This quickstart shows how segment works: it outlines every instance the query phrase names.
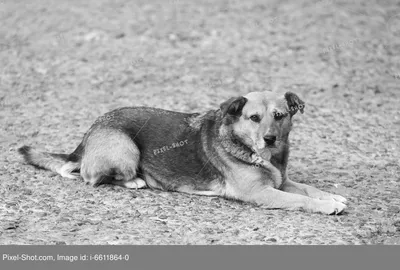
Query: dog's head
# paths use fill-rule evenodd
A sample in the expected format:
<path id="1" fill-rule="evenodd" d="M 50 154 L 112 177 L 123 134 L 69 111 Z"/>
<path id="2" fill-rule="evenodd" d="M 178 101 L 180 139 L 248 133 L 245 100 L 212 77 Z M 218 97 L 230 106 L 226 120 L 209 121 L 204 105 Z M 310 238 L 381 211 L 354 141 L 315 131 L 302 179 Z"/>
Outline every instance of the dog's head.
<path id="1" fill-rule="evenodd" d="M 222 103 L 220 107 L 222 114 L 223 127 L 229 132 L 236 137 L 245 145 L 257 153 L 266 149 L 271 149 L 278 148 L 283 144 L 287 143 L 287 139 L 292 125 L 292 118 L 299 110 L 302 114 L 304 111 L 305 103 L 295 94 L 291 92 L 287 92 L 283 96 L 279 96 L 275 93 L 269 92 L 252 92 L 246 95 L 230 99 Z"/>

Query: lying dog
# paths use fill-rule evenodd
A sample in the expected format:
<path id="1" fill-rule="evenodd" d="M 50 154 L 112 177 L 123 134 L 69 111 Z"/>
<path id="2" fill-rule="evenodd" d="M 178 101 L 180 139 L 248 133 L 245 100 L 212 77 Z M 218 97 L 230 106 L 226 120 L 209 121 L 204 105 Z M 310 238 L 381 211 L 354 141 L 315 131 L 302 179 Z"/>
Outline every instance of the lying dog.
<path id="1" fill-rule="evenodd" d="M 346 207 L 346 199 L 341 196 L 327 193 L 307 185 L 293 182 L 288 178 L 287 167 L 289 151 L 289 134 L 292 123 L 291 119 L 299 110 L 303 113 L 304 103 L 296 94 L 289 92 L 280 97 L 271 92 L 253 92 L 243 96 L 229 99 L 221 104 L 219 109 L 200 114 L 190 114 L 145 107 L 125 107 L 110 112 L 99 118 L 91 127 L 76 150 L 70 154 L 58 154 L 39 152 L 27 146 L 22 147 L 18 150 L 30 164 L 56 172 L 64 177 L 73 179 L 82 176 L 85 182 L 96 186 L 102 184 L 113 184 L 129 188 L 149 188 L 212 196 L 220 196 L 264 205 L 269 208 L 290 209 L 303 209 L 307 211 L 334 214 L 341 213 Z"/>

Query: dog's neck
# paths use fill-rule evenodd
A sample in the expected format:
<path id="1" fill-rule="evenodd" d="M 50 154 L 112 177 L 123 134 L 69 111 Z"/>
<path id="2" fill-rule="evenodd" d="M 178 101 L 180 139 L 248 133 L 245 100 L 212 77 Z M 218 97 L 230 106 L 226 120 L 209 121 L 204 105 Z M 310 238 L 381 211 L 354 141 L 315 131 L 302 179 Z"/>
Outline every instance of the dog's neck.
<path id="1" fill-rule="evenodd" d="M 265 159 L 260 155 L 255 152 L 251 147 L 245 144 L 236 136 L 230 131 L 222 124 L 224 120 L 220 109 L 217 110 L 213 110 L 202 114 L 196 114 L 194 118 L 190 119 L 189 123 L 194 129 L 200 128 L 202 124 L 206 123 L 207 129 L 210 129 L 214 136 L 216 140 L 220 141 L 222 148 L 228 153 L 239 160 L 246 163 L 251 164 L 258 164 L 264 167 L 269 167 L 262 164 L 266 162 L 271 162 Z"/>
<path id="2" fill-rule="evenodd" d="M 282 175 L 279 169 L 274 166 L 268 158 L 268 160 L 264 158 L 259 154 L 254 151 L 243 143 L 237 138 L 235 138 L 234 134 L 229 134 L 231 135 L 226 135 L 221 137 L 223 138 L 221 142 L 222 146 L 226 152 L 245 163 L 254 165 L 259 166 L 265 169 L 269 172 L 272 179 L 274 183 L 274 187 L 278 189 L 282 186 L 283 181 L 282 180 Z"/>
<path id="3" fill-rule="evenodd" d="M 204 117 L 206 118 L 207 116 L 214 120 L 214 125 L 211 127 L 216 135 L 217 134 L 219 135 L 214 138 L 220 142 L 223 149 L 232 156 L 241 161 L 250 164 L 261 164 L 260 160 L 263 158 L 259 155 L 249 146 L 242 142 L 240 138 L 236 136 L 231 130 L 229 130 L 222 124 L 224 120 L 221 114 L 221 110 L 217 110 L 215 111 L 209 111 Z"/>
<path id="4" fill-rule="evenodd" d="M 235 135 L 231 133 L 232 134 L 226 134 L 221 136 L 221 144 L 224 150 L 236 158 L 246 163 L 254 163 L 252 156 L 256 154 L 253 150 L 239 140 Z"/>
<path id="5" fill-rule="evenodd" d="M 282 175 L 280 171 L 272 164 L 271 157 L 267 158 L 263 158 L 260 154 L 256 153 L 251 147 L 246 145 L 226 127 L 222 123 L 223 121 L 221 113 L 218 109 L 217 111 L 211 111 L 206 114 L 200 116 L 202 120 L 200 122 L 204 123 L 204 120 L 207 124 L 207 126 L 211 131 L 210 135 L 214 137 L 215 140 L 219 142 L 219 144 L 223 150 L 231 156 L 235 158 L 240 161 L 249 165 L 259 165 L 263 168 L 267 170 L 270 174 L 274 182 L 275 188 L 279 188 L 282 184 Z M 213 123 L 210 125 L 208 124 Z"/>

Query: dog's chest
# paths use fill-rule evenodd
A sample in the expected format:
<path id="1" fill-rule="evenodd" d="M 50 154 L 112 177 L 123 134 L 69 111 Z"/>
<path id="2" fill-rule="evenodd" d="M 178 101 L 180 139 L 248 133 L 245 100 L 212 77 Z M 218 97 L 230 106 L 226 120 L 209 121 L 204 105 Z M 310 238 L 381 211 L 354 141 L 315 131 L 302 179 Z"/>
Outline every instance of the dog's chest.
<path id="1" fill-rule="evenodd" d="M 273 174 L 263 169 L 258 165 L 239 165 L 234 168 L 231 175 L 234 184 L 237 184 L 237 188 L 238 188 L 244 191 L 248 191 L 254 188 L 261 186 L 270 186 L 276 188 L 280 185 L 280 181 L 277 182 Z"/>

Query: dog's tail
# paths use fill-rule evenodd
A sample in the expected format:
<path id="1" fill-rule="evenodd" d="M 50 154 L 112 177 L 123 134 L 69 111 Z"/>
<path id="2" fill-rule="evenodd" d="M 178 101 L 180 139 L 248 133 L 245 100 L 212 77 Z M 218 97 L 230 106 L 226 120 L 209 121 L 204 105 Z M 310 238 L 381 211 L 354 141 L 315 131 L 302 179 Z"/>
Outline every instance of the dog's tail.
<path id="1" fill-rule="evenodd" d="M 81 150 L 81 145 L 79 145 L 77 149 L 70 155 L 66 154 L 60 154 L 44 152 L 39 151 L 29 146 L 24 146 L 18 149 L 18 151 L 24 158 L 26 162 L 30 164 L 39 168 L 46 169 L 57 173 L 64 177 L 72 179 L 75 179 L 80 175 L 72 172 L 80 169 L 81 159 L 79 153 Z"/>

